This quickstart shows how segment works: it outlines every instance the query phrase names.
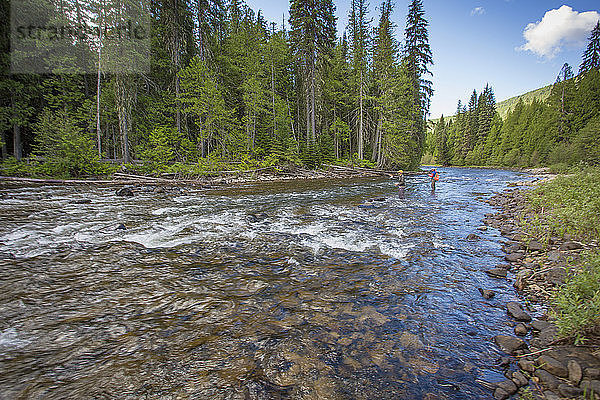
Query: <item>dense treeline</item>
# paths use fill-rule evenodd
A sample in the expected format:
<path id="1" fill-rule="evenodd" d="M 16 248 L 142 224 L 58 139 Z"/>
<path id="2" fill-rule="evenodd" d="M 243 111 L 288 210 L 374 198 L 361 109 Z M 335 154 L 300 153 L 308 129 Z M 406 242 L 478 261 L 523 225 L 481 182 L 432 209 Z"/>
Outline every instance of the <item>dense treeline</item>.
<path id="1" fill-rule="evenodd" d="M 571 165 L 581 162 L 596 164 L 600 162 L 600 21 L 592 32 L 578 75 L 574 76 L 572 69 L 567 63 L 563 66 L 548 98 L 544 101 L 534 100 L 529 105 L 519 101 L 503 120 L 496 111 L 493 91 L 488 85 L 479 96 L 474 90 L 467 107 L 459 103 L 456 115 L 448 119 L 441 118 L 428 135 L 428 148 L 437 163 L 445 165 L 478 165 L 516 167 L 562 164 Z"/>
<path id="2" fill-rule="evenodd" d="M 67 55 L 50 63 L 51 74 L 8 74 L 11 55 L 7 30 L 2 35 L 0 126 L 3 159 L 20 160 L 25 157 L 48 173 L 77 175 L 101 171 L 108 166 L 99 160 L 114 159 L 127 164 L 142 160 L 145 171 L 192 171 L 236 165 L 244 166 L 291 163 L 315 166 L 323 162 L 342 160 L 383 167 L 415 168 L 420 162 L 425 142 L 425 122 L 432 90 L 427 78 L 432 60 L 425 18 L 421 0 L 413 0 L 409 6 L 404 43 L 397 43 L 392 19 L 393 2 L 386 0 L 381 4 L 378 24 L 373 28 L 365 0 L 352 0 L 349 25 L 341 38 L 337 36 L 334 0 L 290 0 L 290 19 L 280 25 L 270 23 L 240 0 L 151 0 L 149 12 L 151 23 L 149 71 L 135 74 L 104 67 L 102 47 L 90 45 L 85 50 L 98 60 L 95 74 L 79 72 Z M 116 9 L 103 9 L 104 2 L 57 1 L 55 9 L 48 10 L 49 20 L 78 24 L 89 15 L 100 26 Z"/>

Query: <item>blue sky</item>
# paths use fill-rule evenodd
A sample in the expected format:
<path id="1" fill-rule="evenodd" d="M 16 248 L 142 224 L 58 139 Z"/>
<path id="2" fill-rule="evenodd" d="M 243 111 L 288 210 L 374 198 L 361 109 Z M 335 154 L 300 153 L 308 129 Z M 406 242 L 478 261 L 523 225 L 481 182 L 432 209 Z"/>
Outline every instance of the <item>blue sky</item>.
<path id="1" fill-rule="evenodd" d="M 424 7 L 429 24 L 430 43 L 434 57 L 433 78 L 435 92 L 431 107 L 431 118 L 454 114 L 458 100 L 468 101 L 473 88 L 480 92 L 487 82 L 493 87 L 498 101 L 553 83 L 563 64 L 567 61 L 577 72 L 591 27 L 600 17 L 600 2 L 589 0 L 560 1 L 546 0 L 457 0 L 423 0 Z M 287 22 L 289 2 L 285 0 L 246 0 L 247 4 L 256 10 L 261 9 L 268 20 L 280 23 L 285 13 Z M 402 39 L 409 0 L 396 0 L 393 18 L 397 25 L 397 38 Z M 337 7 L 338 29 L 340 35 L 347 25 L 350 0 L 334 0 Z M 370 16 L 375 24 L 378 19 L 378 8 L 381 1 L 371 1 Z"/>

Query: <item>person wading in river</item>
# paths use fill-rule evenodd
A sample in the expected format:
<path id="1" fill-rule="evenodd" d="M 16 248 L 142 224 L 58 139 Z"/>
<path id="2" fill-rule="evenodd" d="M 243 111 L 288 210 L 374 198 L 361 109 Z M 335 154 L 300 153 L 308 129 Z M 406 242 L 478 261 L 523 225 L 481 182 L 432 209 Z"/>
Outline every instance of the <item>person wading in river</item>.
<path id="1" fill-rule="evenodd" d="M 403 197 L 406 184 L 404 175 L 403 170 L 399 170 L 398 173 L 398 182 L 396 182 L 395 186 L 399 188 L 399 197 Z M 390 174 L 390 178 L 394 179 L 394 176 Z"/>
<path id="2" fill-rule="evenodd" d="M 436 187 L 436 182 L 439 181 L 439 174 L 435 168 L 434 168 L 429 172 L 429 176 L 431 179 L 431 187 L 432 191 L 435 191 Z"/>
<path id="3" fill-rule="evenodd" d="M 401 170 L 399 171 L 398 172 L 398 181 L 396 184 L 396 186 L 401 188 L 405 187 L 406 183 L 405 182 L 405 178 L 402 170 Z"/>

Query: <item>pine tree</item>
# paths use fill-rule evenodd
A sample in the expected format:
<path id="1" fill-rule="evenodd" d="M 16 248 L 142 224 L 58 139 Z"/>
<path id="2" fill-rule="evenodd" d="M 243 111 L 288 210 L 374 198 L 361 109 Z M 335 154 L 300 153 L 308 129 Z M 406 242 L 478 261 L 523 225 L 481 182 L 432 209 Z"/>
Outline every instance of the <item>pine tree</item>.
<path id="1" fill-rule="evenodd" d="M 450 161 L 449 153 L 448 149 L 447 136 L 447 130 L 448 128 L 442 115 L 439 120 L 434 129 L 435 149 L 436 159 L 438 163 L 444 166 L 449 165 Z"/>
<path id="2" fill-rule="evenodd" d="M 468 109 L 466 117 L 466 129 L 464 133 L 463 140 L 464 138 L 463 147 L 463 156 L 466 156 L 469 152 L 473 150 L 476 144 L 476 140 L 478 131 L 478 125 L 479 119 L 477 106 L 478 104 L 478 95 L 475 89 L 470 98 L 468 105 Z"/>
<path id="3" fill-rule="evenodd" d="M 413 105 L 413 124 L 412 131 L 415 138 L 421 149 L 423 148 L 425 131 L 425 127 L 424 122 L 429 109 L 430 102 L 430 98 L 433 93 L 432 82 L 424 77 L 431 74 L 429 68 L 433 63 L 432 53 L 429 44 L 428 33 L 427 29 L 428 25 L 423 8 L 422 0 L 412 0 L 409 8 L 405 33 L 405 39 L 404 56 L 411 82 L 412 93 L 411 94 Z M 420 158 L 421 154 L 416 154 L 415 157 Z"/>
<path id="4" fill-rule="evenodd" d="M 592 31 L 587 48 L 583 56 L 583 61 L 580 67 L 579 74 L 582 75 L 594 69 L 600 68 L 600 21 L 598 21 L 595 27 Z"/>
<path id="5" fill-rule="evenodd" d="M 366 104 L 368 69 L 368 54 L 370 42 L 368 12 L 368 3 L 364 0 L 352 0 L 349 19 L 350 39 L 350 44 L 352 63 L 352 67 L 356 88 L 356 99 L 357 151 L 359 159 L 364 159 L 364 153 L 366 130 Z"/>
<path id="6" fill-rule="evenodd" d="M 329 53 L 334 44 L 335 32 L 335 18 L 333 14 L 335 9 L 332 0 L 312 0 L 308 1 L 298 0 L 290 0 L 290 40 L 295 53 L 304 88 L 304 101 L 306 109 L 306 141 L 313 157 L 318 136 L 317 129 L 317 106 L 318 76 L 319 61 L 323 55 Z"/>
<path id="7" fill-rule="evenodd" d="M 567 140 L 571 132 L 573 115 L 572 111 L 575 86 L 572 69 L 566 62 L 561 69 L 552 90 L 549 100 L 555 107 L 557 115 L 557 132 L 558 132 L 556 140 L 560 142 Z"/>

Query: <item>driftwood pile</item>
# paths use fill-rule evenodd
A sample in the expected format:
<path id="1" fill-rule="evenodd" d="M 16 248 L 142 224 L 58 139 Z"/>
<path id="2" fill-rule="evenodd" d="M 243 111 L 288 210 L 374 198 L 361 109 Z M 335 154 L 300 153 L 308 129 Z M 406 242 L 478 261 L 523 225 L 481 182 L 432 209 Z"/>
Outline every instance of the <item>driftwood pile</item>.
<path id="1" fill-rule="evenodd" d="M 223 171 L 207 172 L 203 176 L 183 177 L 173 174 L 165 174 L 160 177 L 138 175 L 119 172 L 114 174 L 112 180 L 86 179 L 43 179 L 0 176 L 0 183 L 5 182 L 59 185 L 113 185 L 117 186 L 134 185 L 179 186 L 186 185 L 201 186 L 262 181 L 275 181 L 321 179 L 342 179 L 396 175 L 396 171 L 379 170 L 356 167 L 347 167 L 325 164 L 321 170 L 310 170 L 298 168 L 278 170 L 275 166 L 251 170 L 239 171 Z M 422 172 L 406 172 L 405 175 L 416 175 Z"/>

